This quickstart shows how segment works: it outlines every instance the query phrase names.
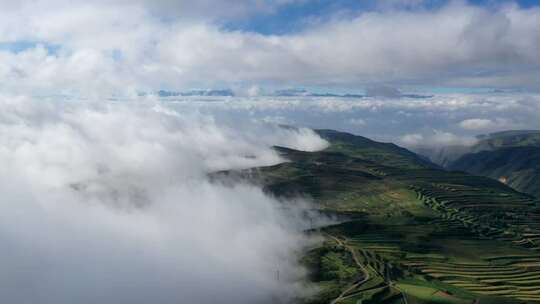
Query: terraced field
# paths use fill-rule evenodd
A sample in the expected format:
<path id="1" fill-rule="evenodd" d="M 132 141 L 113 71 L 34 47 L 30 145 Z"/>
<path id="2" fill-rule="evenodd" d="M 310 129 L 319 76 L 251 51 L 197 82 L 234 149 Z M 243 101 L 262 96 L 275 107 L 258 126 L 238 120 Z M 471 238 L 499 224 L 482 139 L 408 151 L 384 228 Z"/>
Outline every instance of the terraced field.
<path id="1" fill-rule="evenodd" d="M 467 301 L 471 303 L 478 300 L 493 302 L 492 297 L 509 299 L 501 303 L 509 303 L 513 300 L 531 302 L 540 301 L 540 256 L 532 253 L 528 249 L 515 247 L 504 242 L 481 238 L 473 234 L 457 236 L 450 234 L 443 237 L 434 238 L 432 233 L 442 229 L 431 222 L 423 226 L 398 224 L 393 227 L 389 225 L 384 227 L 367 225 L 362 220 L 362 224 L 357 223 L 356 227 L 349 227 L 345 225 L 329 228 L 332 232 L 346 237 L 348 244 L 360 252 L 365 261 L 387 280 L 395 281 L 398 285 L 402 282 L 412 278 L 416 279 L 416 284 L 435 284 L 434 290 L 443 292 L 456 298 L 456 301 Z M 426 236 L 433 238 L 430 244 L 423 244 L 413 240 L 426 238 Z"/>
<path id="2" fill-rule="evenodd" d="M 534 197 L 520 193 L 492 179 L 472 176 L 462 172 L 448 172 L 431 165 L 400 148 L 379 143 L 371 145 L 370 141 L 350 139 L 352 135 L 323 131 L 322 135 L 332 144 L 328 150 L 310 153 L 281 148 L 275 148 L 291 162 L 242 173 L 261 182 L 267 191 L 277 196 L 300 196 L 310 198 L 321 212 L 339 216 L 344 222 L 320 230 L 329 237 L 322 250 L 315 250 L 309 253 L 308 267 L 314 270 L 313 283 L 321 287 L 321 293 L 306 302 L 314 303 L 540 303 L 540 204 Z M 323 264 L 328 262 L 328 252 L 334 252 L 343 259 L 338 268 L 344 274 L 355 272 L 354 276 L 344 279 L 326 277 Z"/>
<path id="3" fill-rule="evenodd" d="M 444 261 L 437 262 L 433 261 L 423 262 L 417 261 L 414 267 L 418 268 L 423 274 L 454 286 L 460 287 L 477 294 L 492 296 L 494 295 L 508 297 L 526 301 L 540 301 L 539 271 L 519 265 L 529 258 L 518 257 L 508 258 L 508 264 L 501 264 L 493 263 L 488 257 L 476 263 L 451 263 Z M 536 257 L 535 261 L 539 261 Z"/>
<path id="4" fill-rule="evenodd" d="M 494 239 L 509 241 L 516 245 L 535 250 L 540 250 L 540 222 L 536 221 L 540 214 L 536 200 L 522 194 L 502 191 L 490 191 L 462 185 L 450 185 L 424 184 L 420 186 L 411 187 L 418 193 L 418 198 L 428 206 L 440 212 L 442 217 L 460 222 L 466 227 L 481 235 Z"/>

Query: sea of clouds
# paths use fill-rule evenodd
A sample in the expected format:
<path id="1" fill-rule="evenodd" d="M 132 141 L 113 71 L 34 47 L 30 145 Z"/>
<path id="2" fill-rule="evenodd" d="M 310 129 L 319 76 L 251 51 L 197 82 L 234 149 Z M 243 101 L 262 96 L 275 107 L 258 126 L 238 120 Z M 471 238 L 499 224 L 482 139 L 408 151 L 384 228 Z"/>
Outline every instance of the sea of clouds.
<path id="1" fill-rule="evenodd" d="M 257 185 L 236 180 L 225 182 L 208 177 L 212 172 L 267 166 L 286 161 L 270 147 L 277 145 L 307 151 L 323 150 L 328 144 L 310 129 L 284 127 L 280 124 L 340 129 L 382 140 L 389 140 L 413 147 L 421 145 L 439 146 L 474 143 L 474 134 L 513 128 L 540 128 L 537 118 L 539 104 L 537 94 L 441 94 L 428 98 L 406 98 L 256 97 L 189 97 L 161 99 L 151 96 L 119 100 L 100 100 L 57 97 L 29 97 L 25 95 L 0 95 L 0 192 L 0 242 L 3 246 L 0 262 L 0 299 L 12 303 L 215 303 L 287 303 L 312 291 L 305 281 L 306 270 L 298 264 L 299 255 L 314 241 L 301 232 L 311 225 L 302 214 L 310 207 L 306 200 L 283 201 L 269 196 Z"/>
<path id="2" fill-rule="evenodd" d="M 534 93 L 512 92 L 485 92 L 481 93 L 440 93 L 420 98 L 398 97 L 372 97 L 356 98 L 299 96 L 285 97 L 254 96 L 250 97 L 198 97 L 166 98 L 175 108 L 196 110 L 205 113 L 211 113 L 221 119 L 234 121 L 241 117 L 256 121 L 264 121 L 269 123 L 308 126 L 314 128 L 328 128 L 351 132 L 381 141 L 392 142 L 411 148 L 420 146 L 429 147 L 439 147 L 461 145 L 469 146 L 475 143 L 477 135 L 500 131 L 516 129 L 540 129 L 540 121 L 537 116 L 540 111 L 540 95 Z"/>
<path id="3" fill-rule="evenodd" d="M 310 289 L 303 284 L 305 271 L 298 263 L 298 255 L 311 241 L 301 233 L 308 226 L 297 216 L 305 202 L 284 202 L 268 196 L 256 185 L 240 182 L 226 184 L 209 180 L 208 174 L 217 170 L 241 169 L 275 164 L 284 161 L 270 146 L 279 145 L 308 151 L 322 149 L 328 144 L 309 129 L 285 129 L 256 122 L 246 122 L 243 128 L 216 122 L 214 117 L 194 111 L 181 111 L 157 101 L 127 102 L 51 101 L 24 97 L 4 97 L 0 97 L 0 183 L 0 242 L 2 246 L 0 280 L 0 298 L 2 302 L 55 304 L 82 303 L 285 303 Z"/>

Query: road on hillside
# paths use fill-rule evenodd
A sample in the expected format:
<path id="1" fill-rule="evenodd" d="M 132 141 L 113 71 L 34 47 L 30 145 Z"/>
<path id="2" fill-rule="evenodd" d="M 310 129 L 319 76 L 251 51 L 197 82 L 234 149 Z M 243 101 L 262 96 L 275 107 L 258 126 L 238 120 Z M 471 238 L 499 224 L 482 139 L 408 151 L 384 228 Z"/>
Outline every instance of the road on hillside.
<path id="1" fill-rule="evenodd" d="M 330 304 L 335 304 L 339 302 L 348 298 L 347 294 L 349 293 L 369 280 L 370 278 L 369 272 L 365 268 L 358 258 L 356 250 L 348 245 L 339 238 L 329 234 L 324 233 L 329 237 L 335 241 L 341 246 L 347 249 L 351 254 L 355 263 L 362 271 L 364 275 L 362 280 L 356 282 L 351 285 L 342 292 L 337 298 L 330 302 Z"/>

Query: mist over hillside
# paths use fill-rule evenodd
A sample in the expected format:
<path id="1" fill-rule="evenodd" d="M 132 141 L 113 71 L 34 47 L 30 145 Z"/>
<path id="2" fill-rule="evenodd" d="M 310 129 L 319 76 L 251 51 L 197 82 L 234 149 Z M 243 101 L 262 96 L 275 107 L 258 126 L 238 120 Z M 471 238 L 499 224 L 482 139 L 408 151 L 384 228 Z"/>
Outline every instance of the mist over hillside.
<path id="1" fill-rule="evenodd" d="M 215 171 L 273 165 L 285 161 L 270 146 L 277 145 L 308 151 L 323 149 L 328 144 L 310 129 L 288 129 L 252 123 L 249 134 L 240 132 L 235 126 L 218 125 L 210 116 L 177 112 L 160 103 L 126 104 L 110 102 L 47 102 L 40 100 L 19 100 L 1 99 L 0 104 L 0 162 L 3 168 L 0 174 L 2 198 L 0 228 L 0 242 L 8 245 L 0 260 L 4 270 L 0 275 L 2 298 L 14 303 L 176 303 L 180 302 L 207 303 L 218 301 L 229 303 L 266 303 L 285 302 L 310 292 L 303 284 L 304 270 L 297 262 L 296 254 L 313 241 L 301 233 L 310 224 L 298 214 L 310 206 L 308 201 L 278 201 L 267 195 L 256 185 L 243 182 L 224 183 L 207 179 L 207 174 Z M 274 277 L 279 270 L 280 280 Z"/>

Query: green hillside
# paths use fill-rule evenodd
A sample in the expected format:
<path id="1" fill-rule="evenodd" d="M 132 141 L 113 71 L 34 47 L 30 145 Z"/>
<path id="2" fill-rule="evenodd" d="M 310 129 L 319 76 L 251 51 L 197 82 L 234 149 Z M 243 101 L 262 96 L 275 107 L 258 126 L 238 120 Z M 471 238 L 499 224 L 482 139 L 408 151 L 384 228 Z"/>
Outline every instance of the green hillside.
<path id="1" fill-rule="evenodd" d="M 536 131 L 507 131 L 493 134 L 482 140 L 471 149 L 472 153 L 466 154 L 449 164 L 448 168 L 452 170 L 460 170 L 479 175 L 490 177 L 501 181 L 517 190 L 540 197 L 540 132 Z"/>
<path id="2" fill-rule="evenodd" d="M 315 130 L 321 137 L 331 142 L 333 144 L 325 151 L 329 152 L 336 151 L 356 158 L 390 166 L 402 168 L 435 168 L 439 167 L 428 160 L 408 150 L 391 143 L 380 143 L 361 136 L 357 136 L 347 133 L 330 130 Z"/>
<path id="3" fill-rule="evenodd" d="M 304 197 L 314 201 L 314 208 L 339 220 L 336 224 L 319 229 L 326 240 L 322 245 L 307 252 L 302 261 L 310 270 L 310 281 L 318 287 L 318 293 L 303 302 L 311 303 L 540 303 L 540 203 L 530 196 L 516 191 L 490 178 L 475 176 L 462 172 L 450 172 L 439 169 L 410 152 L 393 145 L 377 143 L 362 137 L 334 131 L 317 131 L 332 144 L 327 150 L 316 152 L 304 152 L 283 148 L 276 148 L 289 162 L 273 166 L 244 171 L 242 175 L 263 184 L 267 192 L 279 197 Z"/>
<path id="4" fill-rule="evenodd" d="M 514 189 L 540 197 L 540 147 L 512 147 L 508 148 L 501 148 L 491 151 L 485 151 L 467 154 L 463 156 L 449 166 L 450 169 L 466 171 L 473 174 L 487 176 L 498 180 L 514 188 Z"/>

